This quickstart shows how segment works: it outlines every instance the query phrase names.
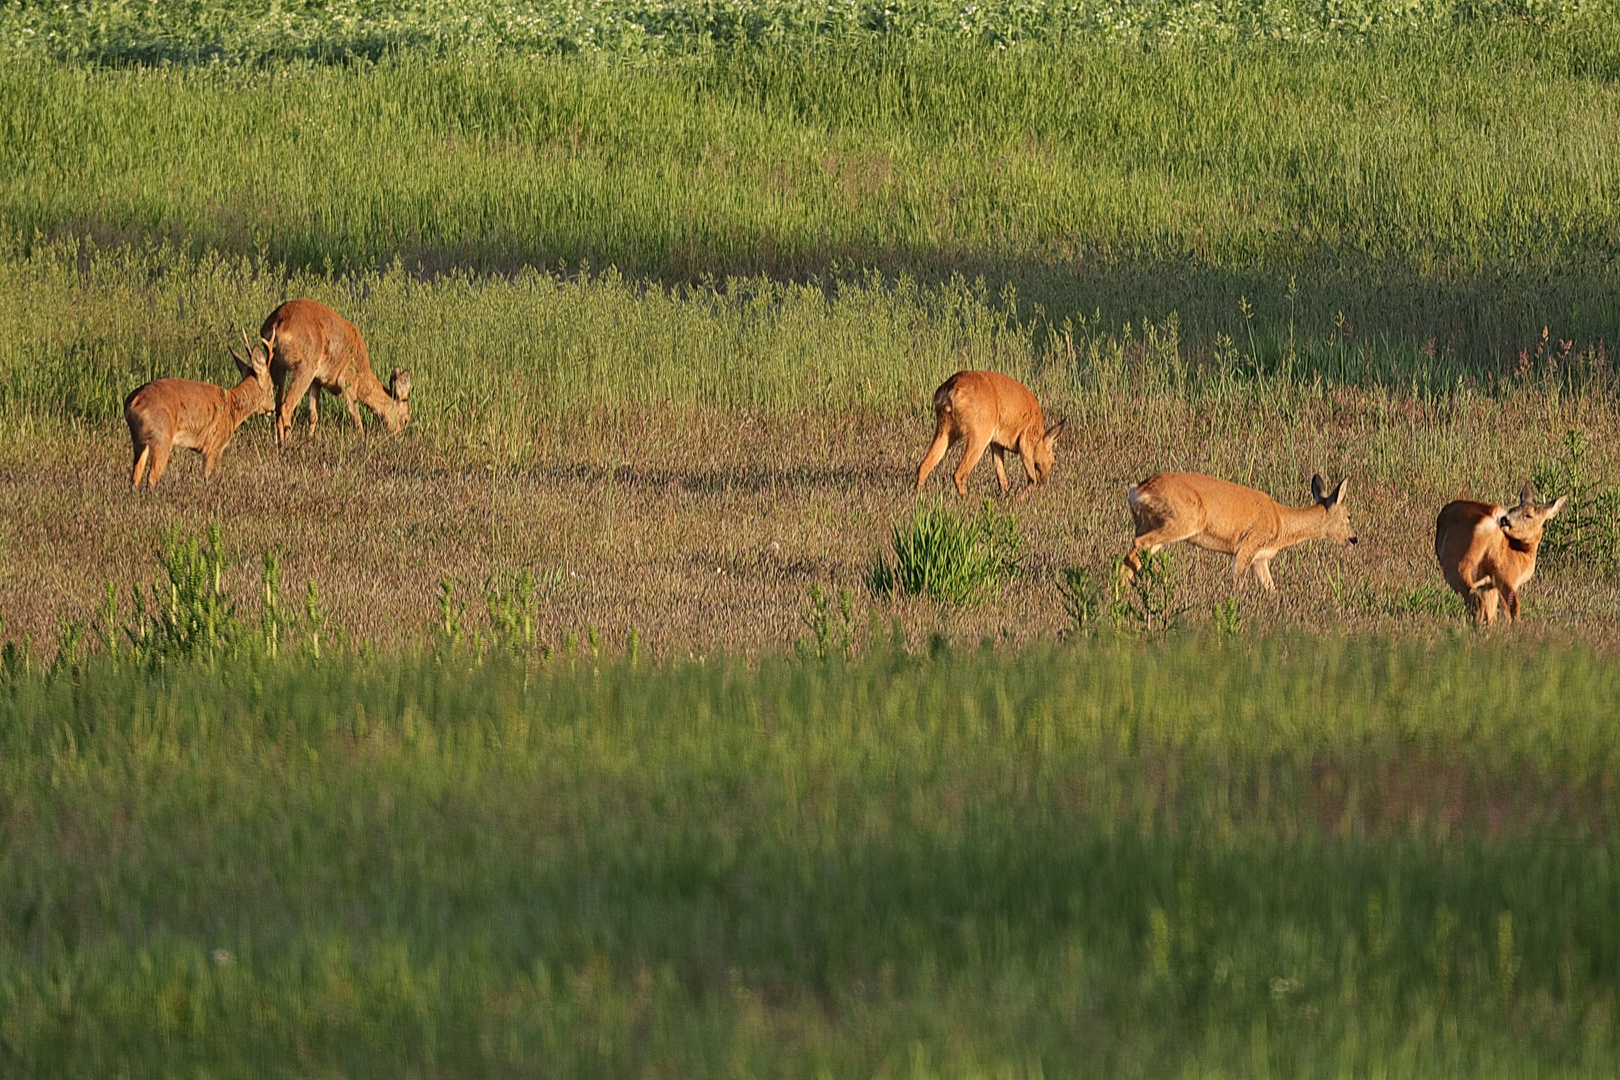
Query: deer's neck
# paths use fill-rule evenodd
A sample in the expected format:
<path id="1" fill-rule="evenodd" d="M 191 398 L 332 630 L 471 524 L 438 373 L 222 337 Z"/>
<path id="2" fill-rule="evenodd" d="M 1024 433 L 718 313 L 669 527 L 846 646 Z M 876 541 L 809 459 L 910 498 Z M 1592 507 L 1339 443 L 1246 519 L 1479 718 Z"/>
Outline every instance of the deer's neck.
<path id="1" fill-rule="evenodd" d="M 1540 540 L 1539 536 L 1532 540 L 1525 540 L 1517 539 L 1511 536 L 1505 536 L 1506 546 L 1509 551 L 1521 556 L 1533 558 L 1539 546 Z"/>
<path id="2" fill-rule="evenodd" d="M 1530 540 L 1522 540 L 1503 535 L 1504 547 L 1501 563 L 1513 574 L 1533 572 L 1540 541 L 1540 537 Z"/>
<path id="3" fill-rule="evenodd" d="M 1325 533 L 1328 513 L 1327 509 L 1319 504 L 1304 508 L 1289 507 L 1278 504 L 1280 526 L 1279 547 L 1289 546 L 1308 540 L 1321 538 Z"/>
<path id="4" fill-rule="evenodd" d="M 232 432 L 252 413 L 248 400 L 255 387 L 255 379 L 244 379 L 241 383 L 225 392 L 226 413 Z"/>
<path id="5" fill-rule="evenodd" d="M 356 384 L 356 397 L 361 402 L 383 417 L 390 426 L 397 422 L 397 413 L 400 408 L 399 404 L 370 369 L 366 368 L 357 373 Z"/>

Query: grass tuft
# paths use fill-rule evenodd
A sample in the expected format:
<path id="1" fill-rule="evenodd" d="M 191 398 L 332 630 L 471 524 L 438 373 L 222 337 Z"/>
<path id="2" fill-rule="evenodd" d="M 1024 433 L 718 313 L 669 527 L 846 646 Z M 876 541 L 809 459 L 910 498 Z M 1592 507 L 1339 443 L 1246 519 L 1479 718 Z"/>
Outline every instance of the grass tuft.
<path id="1" fill-rule="evenodd" d="M 1017 518 L 987 499 L 977 513 L 967 516 L 947 506 L 942 499 L 916 509 L 910 515 L 892 523 L 891 555 L 881 552 L 866 572 L 866 585 L 875 597 L 923 596 L 945 605 L 967 605 L 983 600 L 989 590 L 1022 571 L 1023 541 Z"/>

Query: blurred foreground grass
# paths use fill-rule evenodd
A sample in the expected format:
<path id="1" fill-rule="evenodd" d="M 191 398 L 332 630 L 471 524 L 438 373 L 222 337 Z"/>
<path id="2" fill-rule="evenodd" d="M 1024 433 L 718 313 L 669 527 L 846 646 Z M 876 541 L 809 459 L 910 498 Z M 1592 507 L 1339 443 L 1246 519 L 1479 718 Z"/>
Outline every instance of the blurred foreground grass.
<path id="1" fill-rule="evenodd" d="M 679 662 L 650 668 L 583 649 L 536 666 L 429 653 L 330 657 L 241 655 L 146 672 L 104 654 L 47 677 L 13 670 L 0 681 L 0 1048 L 7 1075 L 638 1075 L 983 1075 L 1612 1076 L 1620 960 L 1615 802 L 1617 668 L 1585 647 L 1498 641 L 1272 638 L 1237 644 L 1191 636 L 1149 646 L 1097 639 L 1011 650 L 873 650 L 850 661 Z"/>

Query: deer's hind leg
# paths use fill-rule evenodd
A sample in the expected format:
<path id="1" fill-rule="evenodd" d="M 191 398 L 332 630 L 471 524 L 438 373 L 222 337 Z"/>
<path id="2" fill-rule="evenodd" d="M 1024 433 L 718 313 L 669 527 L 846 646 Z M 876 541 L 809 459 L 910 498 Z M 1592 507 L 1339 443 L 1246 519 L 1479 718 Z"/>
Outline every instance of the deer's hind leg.
<path id="1" fill-rule="evenodd" d="M 936 435 L 919 467 L 916 490 L 919 495 L 928 477 L 944 458 L 951 444 L 955 441 L 953 426 L 942 417 L 936 431 Z"/>
<path id="2" fill-rule="evenodd" d="M 1131 582 L 1142 567 L 1142 552 L 1154 554 L 1167 545 L 1184 540 L 1195 534 L 1197 530 L 1176 524 L 1163 524 L 1142 530 L 1143 522 L 1138 522 L 1139 531 L 1133 541 L 1131 550 L 1125 555 L 1121 565 L 1121 574 L 1126 582 Z"/>
<path id="3" fill-rule="evenodd" d="M 151 457 L 151 445 L 137 444 L 134 448 L 134 456 L 132 468 L 131 488 L 138 489 L 147 470 L 149 461 Z"/>
<path id="4" fill-rule="evenodd" d="M 151 447 L 149 485 L 154 489 L 167 467 L 173 447 L 172 443 L 159 442 Z"/>

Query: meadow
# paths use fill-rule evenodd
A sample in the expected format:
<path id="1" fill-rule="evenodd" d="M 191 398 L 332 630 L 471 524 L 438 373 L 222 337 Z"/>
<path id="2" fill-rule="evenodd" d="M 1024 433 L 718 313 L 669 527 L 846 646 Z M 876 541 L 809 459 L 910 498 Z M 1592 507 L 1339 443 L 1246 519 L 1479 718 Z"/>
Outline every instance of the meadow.
<path id="1" fill-rule="evenodd" d="M 1620 406 L 1610 349 L 1620 312 L 1620 106 L 1614 9 L 1582 3 L 896 5 L 84 4 L 0 6 L 0 796 L 0 1073 L 39 1076 L 1611 1076 L 1616 1068 L 1615 629 L 1620 623 Z M 182 453 L 156 492 L 131 494 L 122 396 L 155 376 L 230 380 L 227 345 L 289 296 L 323 299 L 361 327 L 377 370 L 413 371 L 411 427 L 355 433 L 326 398 L 321 432 L 276 447 L 267 418 L 244 424 L 213 483 Z M 1125 489 L 1157 469 L 1212 471 L 1302 505 L 1313 473 L 1349 478 L 1355 550 L 1307 544 L 1276 559 L 1277 597 L 1231 586 L 1227 559 L 1181 549 L 1136 593 L 1110 584 L 1131 534 Z M 994 367 L 1026 380 L 1067 427 L 1053 481 L 1023 501 L 999 500 L 986 462 L 968 500 L 911 491 L 937 384 L 960 367 Z M 1433 514 L 1450 498 L 1511 499 L 1526 479 L 1574 501 L 1548 538 L 1518 626 L 1475 631 L 1433 564 Z M 984 583 L 910 596 L 879 573 L 904 536 L 976 520 L 993 534 Z"/>
<path id="2" fill-rule="evenodd" d="M 581 648 L 543 665 L 505 652 L 478 665 L 462 650 L 314 661 L 306 642 L 287 636 L 276 659 L 246 646 L 153 673 L 123 648 L 48 678 L 11 671 L 0 686 L 6 832 L 0 1040 L 9 1075 L 1098 1076 L 1604 1076 L 1614 1071 L 1616 1026 L 1615 665 L 1584 648 L 1521 642 L 1183 638 L 1151 646 L 1095 639 L 1023 649 L 871 649 L 856 660 L 642 664 Z"/>

